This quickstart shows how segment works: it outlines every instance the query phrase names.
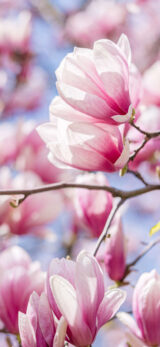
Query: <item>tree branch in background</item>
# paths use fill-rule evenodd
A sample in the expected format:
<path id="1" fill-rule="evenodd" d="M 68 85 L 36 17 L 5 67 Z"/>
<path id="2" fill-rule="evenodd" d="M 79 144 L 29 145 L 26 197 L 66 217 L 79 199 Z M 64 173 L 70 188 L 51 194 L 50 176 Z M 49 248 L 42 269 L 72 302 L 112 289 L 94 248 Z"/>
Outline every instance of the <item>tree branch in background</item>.
<path id="1" fill-rule="evenodd" d="M 52 4 L 47 0 L 30 0 L 31 3 L 33 7 L 39 13 L 42 18 L 48 22 L 49 22 L 52 24 L 55 22 L 60 23 L 58 24 L 64 23 L 65 18 L 63 14 Z"/>
<path id="2" fill-rule="evenodd" d="M 135 124 L 133 119 L 130 120 L 130 125 L 136 129 L 138 131 L 145 136 L 145 137 L 142 143 L 134 152 L 131 156 L 130 155 L 129 162 L 130 160 L 132 161 L 134 160 L 136 156 L 139 152 L 146 144 L 149 140 L 157 137 L 160 136 L 160 131 L 156 132 L 152 132 L 152 133 L 142 130 L 140 127 Z"/>
<path id="3" fill-rule="evenodd" d="M 146 186 L 150 185 L 148 184 L 150 183 L 147 183 L 141 174 L 137 171 L 129 170 L 131 169 L 127 168 L 127 173 L 129 173 L 133 175 L 137 178 Z"/>
<path id="4" fill-rule="evenodd" d="M 152 132 L 152 133 L 142 130 L 140 127 L 135 124 L 133 120 L 131 120 L 130 123 L 130 125 L 136 129 L 138 131 L 144 135 L 148 138 L 150 139 L 153 138 L 160 136 L 160 131 L 156 132 Z"/>
<path id="5" fill-rule="evenodd" d="M 137 264 L 138 261 L 150 251 L 153 247 L 159 243 L 160 243 L 160 237 L 150 243 L 145 247 L 144 248 L 140 254 L 130 263 L 126 266 L 126 270 L 122 280 L 120 282 L 123 284 L 124 279 L 130 274 L 131 270 L 132 267 Z"/>
<path id="6" fill-rule="evenodd" d="M 150 137 L 149 139 L 146 135 L 142 143 L 134 152 L 131 156 L 130 155 L 129 161 L 133 161 L 142 148 L 143 148 L 150 139 Z"/>
<path id="7" fill-rule="evenodd" d="M 116 213 L 120 207 L 125 201 L 125 199 L 120 199 L 117 204 L 114 205 L 107 220 L 103 230 L 101 234 L 98 239 L 93 255 L 96 256 L 96 255 L 101 244 L 103 242 L 106 237 L 110 226 Z"/>

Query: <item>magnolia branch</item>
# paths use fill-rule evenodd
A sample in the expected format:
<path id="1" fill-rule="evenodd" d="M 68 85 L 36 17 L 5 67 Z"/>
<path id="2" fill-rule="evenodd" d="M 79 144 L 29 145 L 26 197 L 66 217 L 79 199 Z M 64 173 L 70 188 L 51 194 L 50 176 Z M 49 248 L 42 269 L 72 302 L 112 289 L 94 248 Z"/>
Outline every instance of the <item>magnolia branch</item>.
<path id="1" fill-rule="evenodd" d="M 127 168 L 127 173 L 129 173 L 133 175 L 138 179 L 145 185 L 147 186 L 150 184 L 148 183 L 147 183 L 141 174 L 137 171 L 129 170 L 131 169 Z"/>
<path id="2" fill-rule="evenodd" d="M 148 141 L 159 136 L 160 136 L 160 132 L 154 132 L 150 133 L 143 130 L 132 121 L 134 120 L 131 120 L 130 123 L 130 125 L 134 127 L 134 128 L 145 136 L 141 144 L 134 152 L 130 157 L 127 164 L 129 164 L 130 161 L 133 161 L 142 148 L 148 143 Z M 149 185 L 145 180 L 141 174 L 137 171 L 130 170 L 127 166 L 127 168 L 126 172 L 133 174 L 134 176 L 140 180 L 141 180 L 142 183 L 147 186 L 148 185 Z"/>
<path id="3" fill-rule="evenodd" d="M 64 19 L 63 13 L 60 12 L 57 7 L 56 7 L 47 0 L 30 0 L 31 3 L 33 7 L 34 8 L 36 9 L 42 18 L 43 18 L 47 21 L 51 22 L 51 24 L 55 23 L 53 22 L 64 23 Z"/>
<path id="4" fill-rule="evenodd" d="M 148 184 L 145 187 L 133 190 L 128 191 L 124 191 L 117 188 L 104 185 L 100 186 L 87 184 L 69 183 L 63 182 L 57 182 L 59 183 L 55 183 L 41 186 L 30 189 L 4 189 L 0 190 L 0 196 L 9 195 L 10 197 L 11 195 L 14 200 L 14 196 L 23 195 L 24 197 L 19 201 L 21 202 L 31 195 L 45 192 L 63 189 L 71 189 L 69 188 L 78 189 L 76 188 L 80 189 L 99 190 L 106 191 L 111 193 L 113 197 L 119 197 L 126 200 L 152 191 L 159 190 L 160 190 L 160 184 Z"/>
<path id="5" fill-rule="evenodd" d="M 121 281 L 122 285 L 124 280 L 129 274 L 130 274 L 131 270 L 132 267 L 137 264 L 138 261 L 150 251 L 153 247 L 159 243 L 160 243 L 160 237 L 150 243 L 145 247 L 144 248 L 140 254 L 131 262 L 126 266 L 126 270 L 124 275 Z"/>
<path id="6" fill-rule="evenodd" d="M 106 237 L 111 224 L 116 213 L 120 207 L 124 202 L 125 201 L 124 199 L 120 199 L 117 204 L 114 205 L 107 220 L 103 230 L 101 234 L 98 239 L 93 255 L 96 256 L 97 253 L 102 242 L 104 241 Z"/>
<path id="7" fill-rule="evenodd" d="M 137 257 L 129 264 L 128 263 L 128 267 L 132 268 L 130 267 L 132 267 L 145 255 L 156 245 L 160 242 L 160 237 L 158 238 L 147 245 Z"/>
<path id="8" fill-rule="evenodd" d="M 130 160 L 133 161 L 142 148 L 143 148 L 150 139 L 150 137 L 149 139 L 146 135 L 142 143 L 134 152 L 130 157 L 129 160 L 130 162 Z"/>
<path id="9" fill-rule="evenodd" d="M 143 130 L 138 126 L 134 123 L 133 118 L 130 122 L 130 125 L 133 127 L 138 131 L 145 136 L 143 141 L 141 145 L 137 148 L 131 156 L 130 155 L 129 162 L 130 160 L 132 161 L 134 160 L 136 156 L 139 152 L 146 144 L 148 141 L 159 136 L 160 136 L 160 131 L 156 132 L 151 132 L 153 133 L 147 132 Z"/>
<path id="10" fill-rule="evenodd" d="M 130 125 L 132 126 L 138 131 L 144 135 L 148 138 L 150 139 L 153 138 L 160 136 L 160 131 L 156 132 L 153 132 L 151 133 L 143 130 L 132 121 L 134 120 L 130 121 Z"/>

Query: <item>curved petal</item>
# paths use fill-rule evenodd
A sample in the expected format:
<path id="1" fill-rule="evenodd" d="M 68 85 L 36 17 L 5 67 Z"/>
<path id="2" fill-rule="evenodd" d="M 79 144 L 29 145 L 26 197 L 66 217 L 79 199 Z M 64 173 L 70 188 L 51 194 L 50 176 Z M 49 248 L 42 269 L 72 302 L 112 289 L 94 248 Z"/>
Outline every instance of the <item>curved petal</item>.
<path id="1" fill-rule="evenodd" d="M 65 146 L 59 145 L 51 144 L 49 147 L 52 153 L 54 152 L 55 159 L 60 161 L 63 164 L 65 164 L 74 168 L 87 171 L 96 171 L 113 172 L 116 170 L 115 169 L 112 163 L 111 163 L 103 156 L 100 153 L 96 152 L 89 148 L 87 149 L 77 145 L 78 146 Z"/>
<path id="2" fill-rule="evenodd" d="M 90 70 L 84 72 L 84 68 L 83 68 L 82 64 L 78 64 L 77 57 L 74 50 L 74 53 L 72 53 L 68 54 L 64 59 L 63 63 L 63 67 L 61 62 L 61 64 L 58 70 L 57 69 L 58 74 L 56 73 L 58 80 L 69 85 L 78 89 L 94 95 L 98 95 L 98 96 L 103 98 L 104 96 L 102 91 L 101 93 L 101 90 L 96 84 L 92 78 L 92 70 L 90 73 Z M 60 77 L 59 71 L 61 68 L 61 75 Z"/>
<path id="3" fill-rule="evenodd" d="M 29 319 L 26 314 L 19 312 L 19 329 L 21 341 L 23 347 L 28 347 L 28 346 L 32 347 L 36 347 L 36 339 L 34 330 L 31 324 Z"/>
<path id="4" fill-rule="evenodd" d="M 57 82 L 57 89 L 60 95 L 67 103 L 78 111 L 82 112 L 87 115 L 90 116 L 94 117 L 97 119 L 101 119 L 103 120 L 114 115 L 115 113 L 111 107 L 107 104 L 105 100 L 96 95 L 91 94 L 66 84 L 61 82 Z"/>
<path id="5" fill-rule="evenodd" d="M 38 133 L 42 139 L 46 144 L 51 141 L 53 142 L 54 138 L 55 140 L 56 132 L 56 128 L 54 124 L 48 122 L 38 126 L 36 129 Z"/>
<path id="6" fill-rule="evenodd" d="M 40 328 L 43 336 L 48 345 L 51 346 L 52 340 L 53 342 L 53 337 L 55 333 L 55 328 L 54 324 L 53 315 L 51 310 L 46 296 L 45 293 L 42 293 L 40 297 L 39 304 L 38 315 Z"/>
<path id="7" fill-rule="evenodd" d="M 104 284 L 103 273 L 95 257 L 94 257 L 85 251 L 81 251 L 77 258 L 76 265 L 76 285 L 77 299 L 83 313 L 84 319 L 90 328 L 92 332 L 93 336 L 94 336 L 96 328 L 96 316 L 98 308 L 104 296 Z M 84 300 L 85 297 L 85 302 Z"/>
<path id="8" fill-rule="evenodd" d="M 95 42 L 94 47 L 94 56 L 96 68 L 101 79 L 104 85 L 105 90 L 107 94 L 112 100 L 108 104 L 116 109 L 116 113 L 122 114 L 127 113 L 128 108 L 131 103 L 129 95 L 129 85 L 128 87 L 129 79 L 129 69 L 127 61 L 125 57 L 118 46 L 109 40 L 100 40 Z"/>
<path id="9" fill-rule="evenodd" d="M 73 286 L 67 280 L 62 277 L 58 275 L 55 275 L 50 277 L 50 286 L 55 299 L 61 313 L 64 317 L 70 326 L 74 326 L 77 317 L 78 311 L 78 305 L 76 296 L 76 292 Z"/>
<path id="10" fill-rule="evenodd" d="M 132 113 L 133 110 L 132 105 L 130 105 L 127 113 L 125 114 L 127 115 L 117 115 L 112 117 L 112 119 L 116 121 L 117 123 L 121 123 L 127 121 L 129 121 L 131 117 Z"/>
<path id="11" fill-rule="evenodd" d="M 126 35 L 125 34 L 121 34 L 120 38 L 119 39 L 117 44 L 121 50 L 124 54 L 124 55 L 128 62 L 128 65 L 132 64 L 131 63 L 131 49 L 129 41 Z"/>
<path id="12" fill-rule="evenodd" d="M 118 319 L 130 329 L 132 333 L 141 339 L 142 337 L 141 333 L 135 321 L 132 316 L 124 312 L 119 312 L 117 315 Z"/>
<path id="13" fill-rule="evenodd" d="M 55 117 L 60 118 L 62 118 L 70 122 L 75 121 L 80 121 L 87 120 L 87 122 L 93 122 L 93 119 L 90 117 L 89 116 L 87 117 L 86 113 L 79 112 L 79 111 L 74 108 L 64 101 L 61 97 L 57 96 L 52 100 L 52 101 L 49 108 L 50 114 L 50 120 L 51 122 L 55 120 Z"/>
<path id="14" fill-rule="evenodd" d="M 56 332 L 53 343 L 53 347 L 64 347 L 64 343 L 66 334 L 67 327 L 67 323 L 63 316 L 62 316 L 60 320 L 59 321 L 56 331 Z"/>
<path id="15" fill-rule="evenodd" d="M 123 168 L 127 162 L 129 158 L 130 154 L 130 152 L 129 143 L 127 139 L 125 142 L 125 144 L 123 150 L 120 156 L 116 162 L 114 164 L 116 168 Z"/>
<path id="16" fill-rule="evenodd" d="M 126 298 L 126 292 L 119 289 L 112 289 L 114 290 L 109 290 L 105 293 L 104 298 L 101 303 L 98 310 L 97 315 L 97 327 L 98 329 L 114 316 L 118 310 L 125 300 Z"/>
<path id="17" fill-rule="evenodd" d="M 47 296 L 50 304 L 54 313 L 59 320 L 60 316 L 61 315 L 54 298 L 53 294 L 51 290 L 49 280 L 50 282 L 50 277 L 54 275 L 58 275 L 62 276 L 67 280 L 74 286 L 75 268 L 75 264 L 73 261 L 62 258 L 63 259 L 60 259 L 56 258 L 52 260 L 49 266 L 47 280 Z"/>
<path id="18" fill-rule="evenodd" d="M 50 285 L 57 304 L 63 316 L 67 322 L 69 327 L 69 331 L 68 333 L 74 345 L 82 346 L 86 346 L 91 344 L 93 340 L 93 338 L 91 332 L 89 328 L 86 324 L 83 318 L 81 310 L 79 308 L 77 300 L 76 292 L 72 285 L 65 279 L 61 276 L 55 275 L 50 278 Z"/>

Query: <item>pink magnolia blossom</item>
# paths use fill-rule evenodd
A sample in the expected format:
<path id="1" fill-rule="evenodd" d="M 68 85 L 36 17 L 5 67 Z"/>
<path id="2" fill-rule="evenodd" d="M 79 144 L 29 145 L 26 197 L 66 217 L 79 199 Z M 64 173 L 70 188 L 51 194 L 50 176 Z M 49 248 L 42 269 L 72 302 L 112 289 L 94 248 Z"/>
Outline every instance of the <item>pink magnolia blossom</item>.
<path id="1" fill-rule="evenodd" d="M 18 200 L 24 196 L 5 196 L 0 198 L 2 208 L 0 212 L 0 220 L 1 224 L 7 224 L 11 233 L 19 235 L 24 234 L 31 233 L 38 236 L 45 236 L 47 231 L 49 231 L 47 224 L 53 221 L 57 217 L 61 210 L 63 205 L 62 202 L 61 194 L 53 192 L 48 192 L 36 195 L 34 195 L 29 197 L 21 204 L 16 208 L 14 208 L 8 203 L 11 201 L 15 202 L 15 204 L 18 204 Z M 35 174 L 31 172 L 25 172 L 18 175 L 12 180 L 8 169 L 4 168 L 3 169 L 0 176 L 1 182 L 1 187 L 5 188 L 20 189 L 24 189 L 26 188 L 31 189 L 37 186 L 41 186 L 42 182 L 39 177 Z"/>
<path id="2" fill-rule="evenodd" d="M 133 308 L 133 312 L 135 320 L 127 313 L 119 313 L 118 315 L 121 321 L 128 326 L 131 331 L 133 336 L 135 335 L 138 341 L 142 342 L 142 346 L 160 346 L 160 332 L 159 328 L 160 314 L 160 275 L 154 270 L 150 271 L 152 272 L 147 273 L 143 273 L 140 277 L 135 287 L 134 291 L 132 304 Z"/>
<path id="3" fill-rule="evenodd" d="M 115 281 L 120 281 L 123 277 L 126 267 L 126 259 L 125 244 L 125 240 L 122 228 L 122 224 L 120 218 L 118 218 L 109 230 L 110 236 L 111 237 L 106 239 L 106 246 L 104 256 L 104 262 L 106 270 L 110 278 Z"/>
<path id="4" fill-rule="evenodd" d="M 57 317 L 57 318 L 64 317 L 67 323 L 67 333 L 68 341 L 72 344 L 81 347 L 85 347 L 91 344 L 94 340 L 97 333 L 101 326 L 105 324 L 108 320 L 112 318 L 124 301 L 126 296 L 124 291 L 117 289 L 109 290 L 105 293 L 103 274 L 96 259 L 88 253 L 83 250 L 78 256 L 76 262 L 64 259 L 60 260 L 53 260 L 49 269 L 48 278 L 52 294 L 52 300 L 50 297 L 50 303 L 53 310 Z"/>
<path id="5" fill-rule="evenodd" d="M 116 44 L 109 40 L 99 40 L 94 43 L 93 49 L 75 48 L 73 53 L 68 54 L 62 62 L 56 72 L 57 80 L 57 88 L 60 95 L 66 103 L 72 107 L 73 109 L 72 113 L 81 112 L 81 118 L 85 120 L 86 116 L 92 117 L 104 122 L 118 124 L 116 123 L 126 122 L 131 116 L 133 108 L 137 106 L 139 96 L 135 98 L 136 91 L 135 84 L 137 85 L 135 68 L 131 63 L 131 52 L 128 38 L 123 34 L 120 38 L 117 44 Z"/>
<path id="6" fill-rule="evenodd" d="M 47 183 L 52 183 L 61 180 L 60 177 L 63 171 L 59 169 L 49 162 L 47 158 L 47 148 L 35 129 L 35 124 L 34 126 L 30 132 L 25 136 L 23 144 L 20 149 L 16 159 L 16 168 L 19 170 L 23 171 L 30 170 L 34 172 L 38 175 L 39 175 L 42 180 L 43 181 Z"/>
<path id="7" fill-rule="evenodd" d="M 156 61 L 159 57 L 160 50 L 159 49 L 159 18 L 160 4 L 159 0 L 155 2 L 151 0 L 138 0 L 126 2 L 126 6 L 128 11 L 127 18 L 123 28 L 124 32 L 128 35 L 131 44 L 132 50 L 133 59 L 138 68 L 143 72 Z M 152 30 L 149 29 L 152 28 Z"/>
<path id="8" fill-rule="evenodd" d="M 46 87 L 46 74 L 42 69 L 38 67 L 33 67 L 35 68 L 31 69 L 25 79 L 19 83 L 17 85 L 11 92 L 7 90 L 7 96 L 5 93 L 2 99 L 2 102 L 3 100 L 5 106 L 3 112 L 3 116 L 7 116 L 16 111 L 29 110 L 31 110 L 37 108 L 41 103 Z"/>
<path id="9" fill-rule="evenodd" d="M 65 165 L 83 170 L 92 171 L 104 171 L 113 172 L 118 170 L 124 166 L 128 160 L 129 156 L 129 146 L 127 141 L 123 145 L 123 141 L 121 133 L 118 127 L 111 125 L 102 123 L 82 122 L 69 122 L 63 119 L 55 118 L 55 121 L 51 121 L 50 123 L 43 124 L 37 128 L 38 132 L 47 145 L 50 151 L 49 158 L 52 163 L 61 167 L 65 167 Z"/>
<path id="10" fill-rule="evenodd" d="M 31 13 L 27 11 L 22 11 L 16 18 L 9 17 L 2 19 L 0 19 L 0 51 L 2 52 L 6 51 L 7 53 L 14 50 L 15 51 L 25 51 L 28 49 L 31 35 Z"/>
<path id="11" fill-rule="evenodd" d="M 22 171 L 32 171 L 39 175 L 42 180 L 47 183 L 52 183 L 60 180 L 60 175 L 62 174 L 62 170 L 60 170 L 49 162 L 47 158 L 47 151 L 46 147 L 44 143 L 38 134 L 35 128 L 37 124 L 32 120 L 26 121 L 22 119 L 18 119 L 18 121 L 13 124 L 10 122 L 3 122 L 0 126 L 0 165 L 12 164 L 17 170 Z M 6 147 L 6 141 L 8 145 Z"/>
<path id="12" fill-rule="evenodd" d="M 3 122 L 0 126 L 0 165 L 5 165 L 9 163 L 15 162 L 17 157 L 20 153 L 22 149 L 23 147 L 24 149 L 26 139 L 34 128 L 35 127 L 35 123 L 33 121 L 29 120 L 30 121 L 25 121 L 22 119 L 17 122 L 13 124 L 10 122 Z M 7 147 L 6 145 L 7 142 Z"/>
<path id="13" fill-rule="evenodd" d="M 66 329 L 67 325 L 63 317 L 62 316 L 56 329 L 54 320 L 53 313 L 50 307 L 45 293 L 42 293 L 40 297 L 36 292 L 33 292 L 29 300 L 27 308 L 26 314 L 19 312 L 19 328 L 22 346 L 23 347 L 64 347 L 64 341 L 66 333 Z"/>
<path id="14" fill-rule="evenodd" d="M 77 219 L 77 223 L 83 228 L 87 229 L 93 237 L 98 237 L 101 233 L 112 208 L 112 195 L 105 191 L 78 189 L 75 192 L 73 202 L 75 207 L 75 211 Z M 93 173 L 89 174 L 86 173 L 85 175 L 79 175 L 76 180 L 76 183 L 80 184 L 101 185 L 108 185 L 108 182 L 106 178 L 102 173 L 98 173 L 94 174 Z"/>
<path id="15" fill-rule="evenodd" d="M 152 105 L 150 104 L 156 105 L 160 107 L 160 60 L 158 60 L 147 70 L 145 72 L 143 78 L 143 85 L 144 89 L 143 98 L 143 102 L 147 105 Z"/>
<path id="16" fill-rule="evenodd" d="M 38 262 L 32 262 L 28 254 L 21 248 L 17 246 L 13 246 L 1 252 L 0 257 L 0 318 L 3 322 L 8 330 L 12 333 L 18 333 L 18 310 L 25 312 L 27 307 L 29 297 L 33 290 L 40 294 L 44 288 L 44 274 L 41 270 Z"/>
<path id="17" fill-rule="evenodd" d="M 95 40 L 109 37 L 113 39 L 119 34 L 121 24 L 124 22 L 126 15 L 126 10 L 124 5 L 113 1 L 109 1 L 101 0 L 97 1 L 93 0 L 89 4 L 84 11 L 81 11 L 75 14 L 71 14 L 68 18 L 65 27 L 64 35 L 70 40 L 80 46 L 87 47 L 91 47 Z"/>

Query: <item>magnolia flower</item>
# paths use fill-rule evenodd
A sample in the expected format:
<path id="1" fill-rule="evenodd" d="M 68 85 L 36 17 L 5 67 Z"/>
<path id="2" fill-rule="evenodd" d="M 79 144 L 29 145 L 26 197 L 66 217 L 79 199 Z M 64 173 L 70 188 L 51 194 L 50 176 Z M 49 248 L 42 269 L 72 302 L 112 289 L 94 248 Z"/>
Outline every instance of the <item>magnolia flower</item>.
<path id="1" fill-rule="evenodd" d="M 62 316 L 58 324 L 56 329 L 53 316 L 53 313 L 50 307 L 45 293 L 42 293 L 40 297 L 36 292 L 33 292 L 29 300 L 27 308 L 26 314 L 19 312 L 19 328 L 22 347 L 64 347 L 64 341 L 66 333 L 66 329 L 67 325 L 63 317 Z"/>
<path id="2" fill-rule="evenodd" d="M 39 175 L 42 180 L 47 183 L 52 183 L 60 180 L 60 174 L 63 172 L 57 168 L 50 163 L 47 158 L 47 149 L 44 143 L 40 137 L 37 133 L 36 128 L 36 122 L 32 120 L 26 121 L 22 119 L 18 119 L 18 121 L 13 124 L 10 122 L 3 122 L 0 126 L 0 165 L 13 164 L 18 171 L 32 171 Z M 7 146 L 5 145 L 7 141 Z"/>
<path id="3" fill-rule="evenodd" d="M 50 151 L 49 158 L 52 163 L 60 167 L 65 167 L 65 165 L 83 170 L 92 171 L 99 171 L 114 172 L 124 167 L 129 157 L 129 146 L 127 141 L 123 145 L 123 139 L 120 131 L 118 127 L 111 125 L 102 123 L 82 122 L 69 122 L 63 119 L 57 119 L 53 122 L 40 125 L 37 129 L 39 134 L 46 143 Z"/>
<path id="4" fill-rule="evenodd" d="M 27 307 L 29 297 L 33 290 L 40 294 L 44 288 L 44 274 L 41 270 L 38 262 L 32 262 L 28 254 L 21 248 L 17 246 L 13 246 L 1 252 L 0 257 L 0 319 L 2 320 L 9 332 L 14 333 L 18 333 L 18 310 L 25 312 Z"/>
<path id="5" fill-rule="evenodd" d="M 120 281 L 123 277 L 126 267 L 126 259 L 125 244 L 125 240 L 122 228 L 122 224 L 120 219 L 116 220 L 109 230 L 110 234 L 110 238 L 107 238 L 106 242 L 106 246 L 104 256 L 104 262 L 106 270 L 110 278 L 115 281 Z"/>
<path id="6" fill-rule="evenodd" d="M 97 2 L 96 0 L 92 0 L 89 4 L 84 11 L 80 11 L 76 13 L 69 16 L 66 22 L 64 34 L 66 37 L 80 46 L 84 47 L 91 47 L 95 40 L 102 38 L 111 37 L 113 38 L 120 30 L 120 25 L 124 22 L 126 15 L 126 10 L 124 4 L 121 4 L 114 1 L 110 1 L 100 0 Z"/>
<path id="7" fill-rule="evenodd" d="M 150 66 L 154 63 L 159 56 L 159 19 L 160 3 L 159 1 L 145 0 L 138 0 L 134 1 L 125 2 L 128 12 L 124 30 L 127 34 L 130 40 L 131 45 L 132 49 L 132 53 L 134 61 L 140 70 L 144 72 Z M 152 28 L 152 30 L 149 29 Z"/>
<path id="8" fill-rule="evenodd" d="M 150 271 L 152 272 L 147 273 L 143 273 L 140 277 L 134 289 L 132 305 L 133 307 L 133 313 L 135 320 L 128 314 L 123 312 L 118 314 L 118 316 L 122 322 L 128 326 L 132 334 L 132 340 L 134 340 L 134 335 L 136 340 L 140 342 L 136 346 L 160 346 L 160 331 L 159 327 L 160 315 L 160 275 L 154 270 Z"/>
<path id="9" fill-rule="evenodd" d="M 38 236 L 44 236 L 48 230 L 47 225 L 55 219 L 59 214 L 62 208 L 63 204 L 62 198 L 59 193 L 55 194 L 51 192 L 30 196 L 26 199 L 23 203 L 18 206 L 19 201 L 24 196 L 14 196 L 10 197 L 6 196 L 0 198 L 1 205 L 0 216 L 0 220 L 1 224 L 7 224 L 11 233 L 19 235 L 31 233 Z M 18 175 L 12 179 L 8 168 L 3 167 L 0 173 L 0 186 L 4 188 L 8 187 L 14 189 L 22 189 L 26 188 L 31 189 L 38 186 L 41 186 L 42 182 L 38 176 L 32 172 L 25 172 Z M 13 208 L 8 202 L 12 200 L 18 207 L 19 208 Z"/>
<path id="10" fill-rule="evenodd" d="M 92 117 L 104 122 L 118 124 L 116 123 L 126 122 L 131 116 L 133 108 L 137 106 L 138 100 L 135 96 L 137 93 L 135 86 L 136 82 L 135 75 L 136 74 L 135 69 L 131 63 L 131 52 L 128 38 L 123 34 L 120 38 L 117 44 L 116 44 L 109 40 L 100 40 L 95 42 L 93 49 L 75 48 L 73 53 L 67 55 L 62 62 L 56 72 L 57 80 L 57 89 L 62 99 L 73 108 L 72 113 L 81 112 L 81 119 L 85 121 L 86 116 Z"/>
<path id="11" fill-rule="evenodd" d="M 8 18 L 0 19 L 0 51 L 10 52 L 11 51 L 26 51 L 29 47 L 29 43 L 31 35 L 31 13 L 27 11 L 22 11 L 17 17 L 13 18 L 12 17 Z"/>
<path id="12" fill-rule="evenodd" d="M 75 211 L 77 219 L 77 223 L 84 228 L 88 230 L 93 237 L 98 237 L 101 233 L 112 208 L 112 195 L 106 191 L 90 190 L 81 189 L 77 189 L 74 195 L 73 202 L 75 207 Z M 108 182 L 105 176 L 101 173 L 95 173 L 97 174 L 89 173 L 91 174 L 79 175 L 76 180 L 76 183 L 80 184 L 101 185 L 108 185 Z"/>
<path id="13" fill-rule="evenodd" d="M 50 183 L 56 182 L 60 180 L 60 175 L 61 175 L 63 171 L 59 169 L 50 163 L 47 158 L 47 149 L 44 143 L 40 137 L 37 133 L 35 127 L 25 136 L 23 144 L 20 149 L 18 154 L 16 158 L 16 169 L 23 171 L 30 170 L 34 172 L 38 175 L 39 175 L 43 182 Z"/>
<path id="14" fill-rule="evenodd" d="M 110 319 L 112 318 L 124 301 L 126 296 L 125 292 L 119 289 L 112 289 L 105 292 L 103 274 L 96 259 L 88 253 L 83 250 L 78 256 L 76 262 L 64 259 L 60 260 L 53 260 L 50 266 L 48 276 L 48 283 L 47 285 L 49 294 L 49 300 L 52 308 L 58 319 L 62 316 L 64 317 L 67 323 L 67 337 L 69 342 L 74 345 L 81 347 L 85 347 L 92 344 L 99 329 L 103 325 Z M 49 281 L 50 283 L 50 290 L 49 287 Z"/>
<path id="15" fill-rule="evenodd" d="M 34 67 L 33 69 L 29 69 L 29 72 L 26 78 L 23 82 L 17 84 L 16 88 L 10 92 L 7 91 L 7 98 L 5 94 L 4 99 L 5 107 L 3 111 L 5 116 L 13 112 L 25 110 L 31 110 L 37 108 L 41 103 L 46 87 L 46 74 L 42 69 L 38 67 Z"/>
<path id="16" fill-rule="evenodd" d="M 20 153 L 26 144 L 26 139 L 34 128 L 35 127 L 35 123 L 31 120 L 25 121 L 22 119 L 17 122 L 13 124 L 10 122 L 3 122 L 0 126 L 0 164 L 1 166 L 15 161 L 17 157 Z M 7 147 L 6 145 L 7 142 Z"/>

